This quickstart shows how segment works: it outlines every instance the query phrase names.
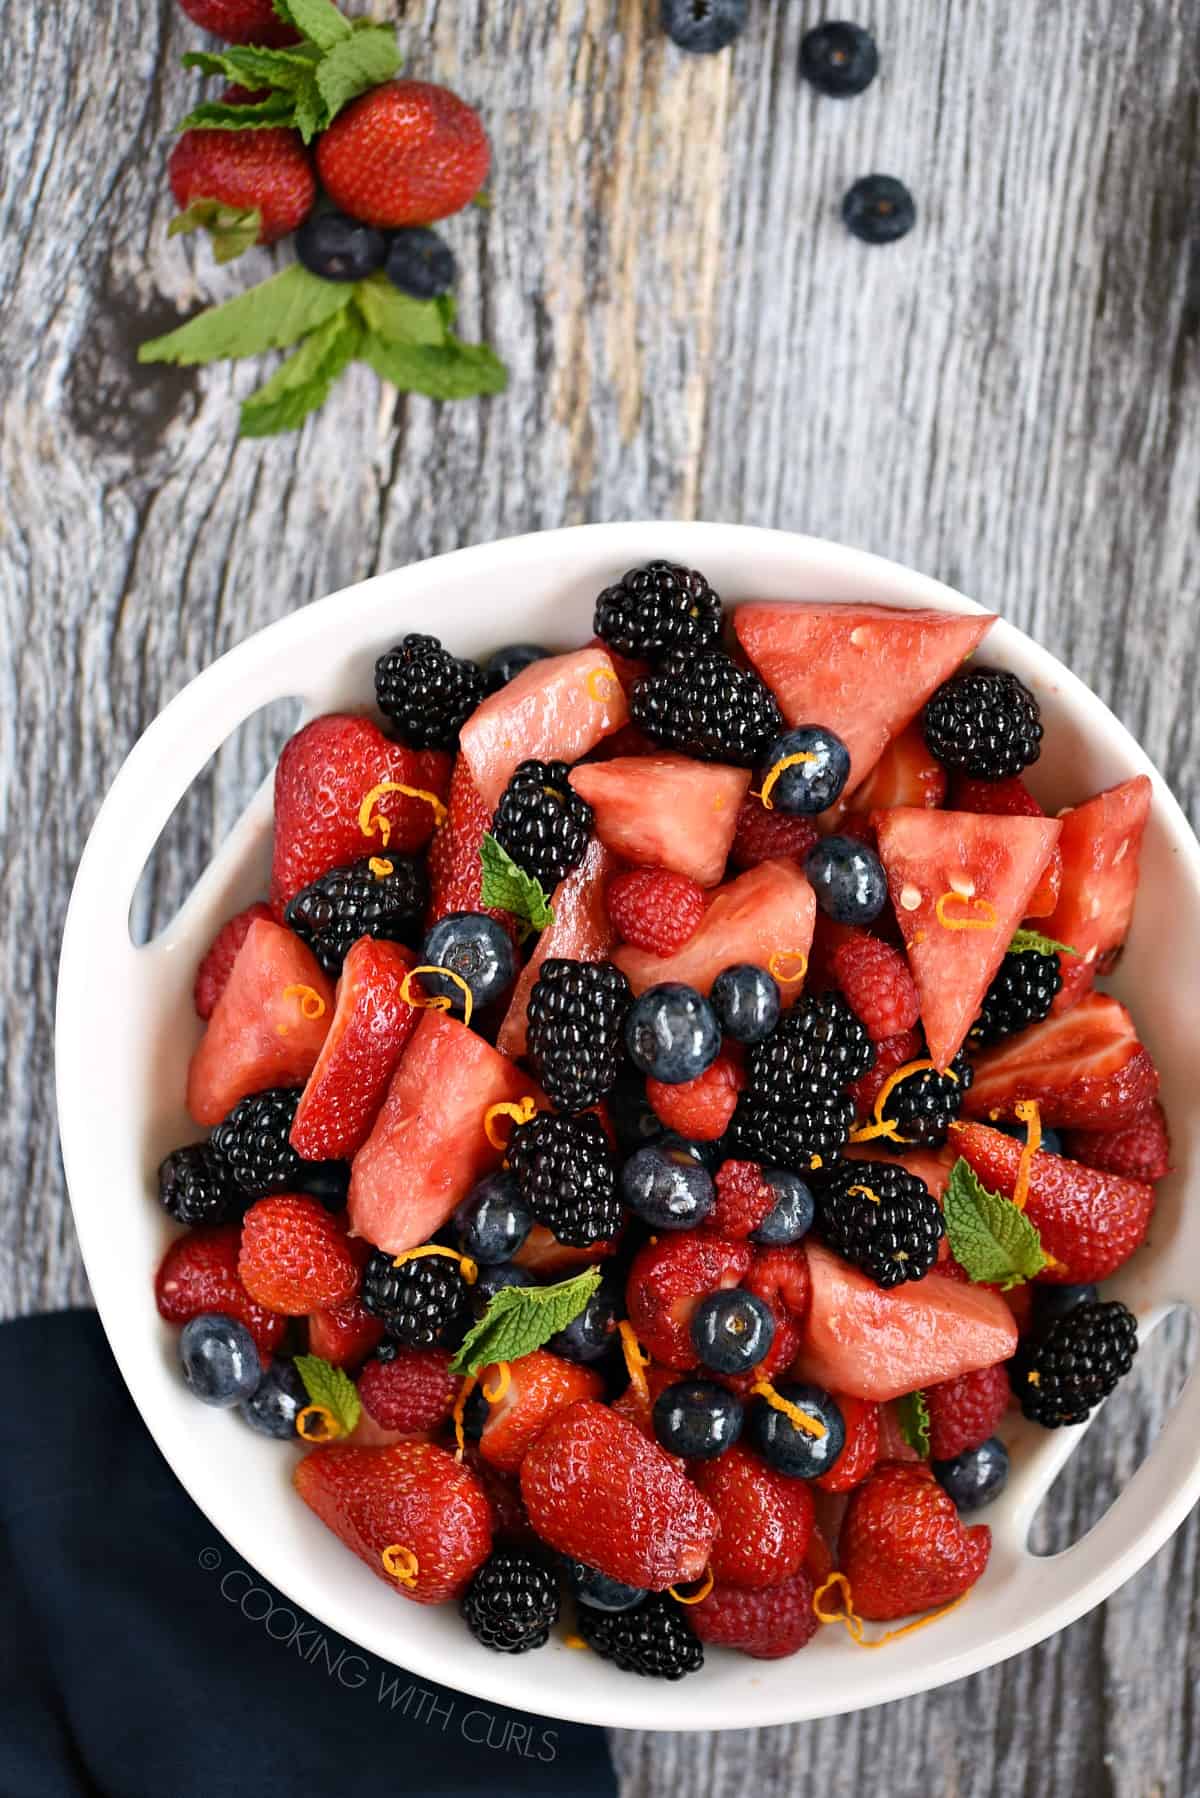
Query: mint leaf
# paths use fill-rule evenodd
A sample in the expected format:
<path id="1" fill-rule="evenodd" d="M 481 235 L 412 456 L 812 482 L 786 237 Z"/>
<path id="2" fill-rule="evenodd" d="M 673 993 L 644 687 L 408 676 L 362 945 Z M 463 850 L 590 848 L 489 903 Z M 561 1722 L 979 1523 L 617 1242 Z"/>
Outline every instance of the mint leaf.
<path id="1" fill-rule="evenodd" d="M 1048 1263 L 1037 1231 L 1030 1219 L 1007 1198 L 986 1189 L 966 1160 L 961 1158 L 954 1164 L 943 1200 L 946 1231 L 952 1253 L 973 1282 L 1000 1283 L 1005 1290 L 1035 1277 Z"/>
<path id="2" fill-rule="evenodd" d="M 554 912 L 539 881 L 520 868 L 491 834 L 485 834 L 481 841 L 480 854 L 482 870 L 481 904 L 486 908 L 495 908 L 509 912 L 535 930 L 542 930 L 554 920 Z"/>
<path id="3" fill-rule="evenodd" d="M 356 284 L 355 301 L 371 333 L 388 343 L 444 345 L 453 315 L 448 319 L 439 301 L 422 301 L 400 291 L 382 274 L 376 274 Z"/>
<path id="4" fill-rule="evenodd" d="M 392 28 L 376 27 L 354 32 L 332 47 L 315 68 L 315 81 L 327 113 L 325 124 L 329 124 L 345 104 L 370 88 L 388 81 L 399 69 L 401 60 Z"/>
<path id="5" fill-rule="evenodd" d="M 289 347 L 350 303 L 351 285 L 323 281 L 297 263 L 222 305 L 202 312 L 174 331 L 140 345 L 137 359 L 143 363 L 167 362 L 187 366 L 254 355 L 273 348 Z"/>
<path id="6" fill-rule="evenodd" d="M 294 123 L 306 145 L 312 142 L 328 122 L 327 111 L 319 92 L 315 78 L 308 81 L 295 95 Z"/>
<path id="7" fill-rule="evenodd" d="M 349 307 L 334 315 L 303 339 L 298 350 L 279 367 L 273 376 L 243 403 L 240 416 L 240 435 L 248 437 L 266 436 L 298 428 L 308 414 L 322 406 L 334 382 L 355 357 L 361 334 L 361 326 Z"/>
<path id="8" fill-rule="evenodd" d="M 454 339 L 444 345 L 417 345 L 386 342 L 370 334 L 364 342 L 360 354 L 379 376 L 404 391 L 418 392 L 436 400 L 446 401 L 502 392 L 507 384 L 507 369 L 487 345 L 469 345 Z"/>
<path id="9" fill-rule="evenodd" d="M 1078 956 L 1079 951 L 1067 945 L 1045 936 L 1035 930 L 1019 929 L 1014 933 L 1006 953 L 1015 954 L 1027 952 L 1035 952 L 1047 955 L 1057 953 Z"/>
<path id="10" fill-rule="evenodd" d="M 287 126 L 293 123 L 295 107 L 294 96 L 284 89 L 271 90 L 262 100 L 240 104 L 217 100 L 202 101 L 186 116 L 179 126 L 180 131 L 196 128 L 240 130 Z"/>
<path id="11" fill-rule="evenodd" d="M 902 1435 L 908 1446 L 924 1459 L 928 1458 L 930 1451 L 930 1420 L 927 1400 L 923 1391 L 917 1390 L 900 1398 L 897 1402 L 897 1418 Z"/>
<path id="12" fill-rule="evenodd" d="M 331 1414 L 343 1436 L 350 1434 L 358 1423 L 362 1411 L 356 1385 L 342 1369 L 319 1357 L 307 1354 L 296 1356 L 294 1364 L 312 1404 L 320 1406 Z"/>
<path id="13" fill-rule="evenodd" d="M 472 1327 L 450 1364 L 450 1371 L 457 1374 L 476 1373 L 483 1367 L 501 1361 L 513 1362 L 537 1349 L 570 1323 L 583 1309 L 600 1284 L 601 1272 L 595 1265 L 572 1278 L 548 1287 L 504 1287 L 493 1297 L 483 1317 Z"/>
<path id="14" fill-rule="evenodd" d="M 291 25 L 320 50 L 328 50 L 351 35 L 354 28 L 331 0 L 273 0 L 275 13 L 286 23 Z"/>
<path id="15" fill-rule="evenodd" d="M 207 75 L 221 76 L 251 90 L 266 88 L 294 92 L 311 80 L 317 56 L 311 48 L 304 46 L 288 49 L 269 49 L 250 46 L 230 46 L 217 52 L 203 51 L 186 53 L 180 60 L 183 67 L 197 69 Z"/>
<path id="16" fill-rule="evenodd" d="M 198 199 L 173 219 L 168 229 L 168 238 L 186 234 L 199 229 L 207 232 L 211 240 L 215 260 L 221 265 L 235 259 L 258 242 L 261 225 L 261 212 L 257 209 L 241 210 L 211 199 Z"/>

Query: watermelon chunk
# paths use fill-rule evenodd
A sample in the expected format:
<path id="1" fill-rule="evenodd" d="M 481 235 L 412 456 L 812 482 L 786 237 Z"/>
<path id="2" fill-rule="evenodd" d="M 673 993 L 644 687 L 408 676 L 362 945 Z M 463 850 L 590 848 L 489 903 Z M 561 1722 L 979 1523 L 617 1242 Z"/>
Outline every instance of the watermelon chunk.
<path id="1" fill-rule="evenodd" d="M 575 763 L 599 741 L 628 722 L 629 713 L 624 691 L 606 650 L 590 647 L 533 663 L 482 704 L 463 726 L 459 743 L 483 803 L 493 811 L 516 767 L 527 758 Z"/>
<path id="2" fill-rule="evenodd" d="M 259 919 L 251 925 L 201 1040 L 192 1057 L 187 1080 L 187 1108 L 197 1124 L 212 1128 L 245 1096 L 273 1087 L 302 1086 L 315 1066 L 334 1013 L 334 986 L 305 944 L 289 930 L 271 920 Z M 323 1008 L 316 1017 L 306 1015 L 316 1007 L 289 988 L 311 988 Z"/>
<path id="3" fill-rule="evenodd" d="M 891 898 L 921 1002 L 921 1014 L 931 1058 L 941 1067 L 948 1067 L 963 1042 L 1056 843 L 1061 830 L 1058 820 L 898 808 L 872 815 Z"/>
<path id="4" fill-rule="evenodd" d="M 841 831 L 847 814 L 868 814 L 872 811 L 902 806 L 935 809 L 943 805 L 949 784 L 946 771 L 928 749 L 919 722 L 913 722 L 890 742 L 871 772 L 850 796 L 845 795 L 817 819 L 819 830 L 828 833 Z"/>
<path id="5" fill-rule="evenodd" d="M 460 1022 L 434 1010 L 426 1010 L 397 1068 L 373 1131 L 353 1160 L 348 1207 L 351 1229 L 388 1253 L 397 1254 L 424 1242 L 442 1226 L 479 1178 L 503 1159 L 484 1133 L 484 1114 L 496 1102 L 515 1102 L 536 1088 L 528 1076 Z"/>
<path id="6" fill-rule="evenodd" d="M 1156 1097 L 1159 1075 L 1126 1007 L 1113 997 L 1092 991 L 1066 1014 L 1056 1014 L 998 1043 L 976 1058 L 974 1083 L 964 1100 L 964 1110 L 969 1117 L 1014 1118 L 1016 1103 L 1025 1100 L 1037 1102 L 1044 1125 L 1080 1128 L 1116 1128 L 1137 1118 Z"/>
<path id="7" fill-rule="evenodd" d="M 386 1095 L 392 1074 L 422 1014 L 401 996 L 407 975 L 417 958 L 405 945 L 363 936 L 347 952 L 338 986 L 334 1017 L 317 1062 L 307 1082 L 289 1135 L 293 1147 L 308 1160 L 350 1159 L 363 1144 Z"/>
<path id="8" fill-rule="evenodd" d="M 793 1369 L 796 1376 L 826 1388 L 881 1402 L 1007 1359 L 1017 1348 L 1017 1330 L 1010 1308 L 994 1293 L 932 1273 L 887 1291 L 819 1244 L 806 1242 L 813 1292 L 800 1350 Z"/>
<path id="9" fill-rule="evenodd" d="M 1044 923 L 1045 934 L 1079 951 L 1076 957 L 1059 955 L 1064 987 L 1055 1001 L 1055 1011 L 1066 1010 L 1089 990 L 1097 974 L 1110 971 L 1128 931 L 1138 884 L 1140 848 L 1150 808 L 1152 789 L 1149 777 L 1141 775 L 1103 792 L 1061 816 L 1063 875 L 1058 904 Z"/>
<path id="10" fill-rule="evenodd" d="M 964 615 L 872 605 L 751 603 L 734 610 L 734 629 L 746 655 L 773 692 L 789 725 L 820 723 L 843 739 L 852 757 L 848 794 L 871 772 L 889 742 L 909 724 L 932 693 L 979 644 L 993 620 L 991 615 Z"/>
<path id="11" fill-rule="evenodd" d="M 633 865 L 665 868 L 687 876 L 704 886 L 713 886 L 721 879 L 737 825 L 738 809 L 750 785 L 751 771 L 700 762 L 676 754 L 622 758 L 579 766 L 570 777 L 571 785 L 593 807 L 596 833 L 609 849 Z"/>
<path id="12" fill-rule="evenodd" d="M 607 961 L 615 940 L 605 901 L 605 886 L 619 866 L 598 837 L 591 838 L 583 862 L 560 883 L 553 895 L 554 920 L 540 935 L 535 950 L 519 976 L 496 1040 L 500 1052 L 514 1058 L 525 1054 L 528 1000 L 543 962 L 550 956 L 588 962 Z"/>
<path id="13" fill-rule="evenodd" d="M 775 954 L 792 958 L 783 969 L 790 978 L 779 986 L 784 1005 L 789 1006 L 802 990 L 803 981 L 790 979 L 798 956 L 807 957 L 811 946 L 816 902 L 808 880 L 793 862 L 774 860 L 762 863 L 717 890 L 704 917 L 690 941 L 672 955 L 659 956 L 624 943 L 613 954 L 613 959 L 626 975 L 636 995 L 661 982 L 680 981 L 706 994 L 717 976 L 725 967 L 745 962 L 767 967 Z"/>

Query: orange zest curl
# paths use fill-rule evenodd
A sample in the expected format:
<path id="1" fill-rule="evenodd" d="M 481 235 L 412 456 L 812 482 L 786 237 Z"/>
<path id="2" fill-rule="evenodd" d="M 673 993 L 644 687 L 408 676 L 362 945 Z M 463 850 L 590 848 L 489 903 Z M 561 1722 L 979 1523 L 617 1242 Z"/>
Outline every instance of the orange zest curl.
<path id="1" fill-rule="evenodd" d="M 296 1431 L 306 1442 L 320 1444 L 332 1441 L 341 1436 L 342 1430 L 336 1418 L 326 1407 L 316 1404 L 309 1404 L 298 1413 L 295 1425 Z"/>
<path id="2" fill-rule="evenodd" d="M 939 924 L 947 930 L 994 930 L 998 923 L 995 907 L 986 899 L 966 896 L 950 889 L 940 895 L 935 904 L 935 913 Z M 967 912 L 975 912 L 976 916 L 963 915 L 947 916 L 947 909 L 956 902 L 965 907 Z"/>
<path id="3" fill-rule="evenodd" d="M 591 669 L 586 677 L 585 688 L 588 698 L 598 704 L 607 704 L 614 687 L 619 687 L 620 683 L 617 675 L 613 670 L 601 667 Z"/>
<path id="4" fill-rule="evenodd" d="M 813 762 L 818 759 L 814 752 L 797 752 L 782 758 L 773 765 L 763 783 L 761 791 L 758 795 L 764 808 L 769 811 L 774 809 L 774 803 L 771 794 L 778 780 L 789 767 L 800 764 Z"/>
<path id="5" fill-rule="evenodd" d="M 464 1414 L 466 1405 L 477 1383 L 477 1376 L 472 1373 L 463 1378 L 451 1414 L 456 1443 L 455 1460 L 461 1464 L 464 1458 L 465 1444 Z"/>
<path id="6" fill-rule="evenodd" d="M 478 1275 L 478 1266 L 474 1260 L 449 1247 L 435 1244 L 427 1244 L 399 1254 L 393 1258 L 392 1265 L 398 1268 L 410 1261 L 431 1256 L 439 1256 L 451 1258 L 458 1262 L 460 1275 L 468 1285 L 475 1283 Z"/>
<path id="7" fill-rule="evenodd" d="M 810 1170 L 817 1171 L 825 1164 L 822 1156 L 814 1153 L 810 1157 Z"/>
<path id="8" fill-rule="evenodd" d="M 412 1008 L 433 1009 L 444 1013 L 452 1011 L 453 1002 L 447 994 L 413 997 L 410 983 L 420 974 L 435 974 L 449 980 L 462 990 L 464 997 L 463 1025 L 469 1027 L 473 1009 L 473 996 L 466 980 L 453 970 L 441 966 L 424 964 L 409 970 L 405 975 L 399 990 L 399 997 Z"/>
<path id="9" fill-rule="evenodd" d="M 873 1649 L 907 1636 L 936 1622 L 961 1605 L 969 1593 L 965 1592 L 947 1604 L 900 1628 L 887 1631 L 881 1636 L 873 1640 L 866 1639 L 863 1622 L 854 1609 L 851 1584 L 845 1574 L 835 1570 L 815 1593 L 812 1600 L 813 1613 L 822 1624 L 843 1623 L 856 1646 Z M 833 1588 L 839 1588 L 842 1595 L 841 1609 L 825 1610 L 821 1602 Z"/>
<path id="10" fill-rule="evenodd" d="M 622 1350 L 631 1385 L 642 1402 L 649 1406 L 650 1398 L 648 1382 L 644 1370 L 650 1363 L 650 1358 L 641 1347 L 632 1324 L 627 1320 L 622 1320 L 618 1325 L 618 1333 L 620 1337 Z"/>
<path id="11" fill-rule="evenodd" d="M 484 1384 L 481 1388 L 483 1397 L 489 1405 L 497 1403 L 506 1395 L 511 1383 L 511 1368 L 509 1362 L 503 1361 L 496 1363 L 496 1378 L 493 1384 Z"/>
<path id="12" fill-rule="evenodd" d="M 780 1395 L 768 1379 L 760 1378 L 750 1388 L 751 1392 L 764 1398 L 768 1405 L 786 1415 L 796 1428 L 806 1434 L 818 1439 L 824 1438 L 829 1432 L 821 1420 Z"/>
<path id="13" fill-rule="evenodd" d="M 773 952 L 767 963 L 767 970 L 780 985 L 796 985 L 803 981 L 807 974 L 809 964 L 807 954 L 802 950 L 781 949 Z M 795 962 L 799 965 L 794 973 L 784 973 L 783 968 L 790 962 Z"/>
<path id="14" fill-rule="evenodd" d="M 358 826 L 365 837 L 379 836 L 384 847 L 388 846 L 391 834 L 391 821 L 382 814 L 373 814 L 373 808 L 385 794 L 396 792 L 424 801 L 432 806 L 436 825 L 441 825 L 447 817 L 447 808 L 434 793 L 398 782 L 386 780 L 373 787 L 363 798 L 358 811 Z"/>
<path id="15" fill-rule="evenodd" d="M 298 1000 L 303 1017 L 309 1021 L 319 1019 L 326 1011 L 325 1001 L 311 986 L 304 984 L 293 984 L 283 988 L 283 995 L 285 999 L 294 997 Z"/>
<path id="16" fill-rule="evenodd" d="M 563 1639 L 565 1646 L 570 1649 L 581 1650 L 587 1650 L 589 1646 L 583 1637 L 573 1632 L 565 1635 Z"/>
<path id="17" fill-rule="evenodd" d="M 1027 1204 L 1033 1159 L 1039 1148 L 1042 1138 L 1042 1128 L 1038 1103 L 1032 1100 L 1019 1100 L 1014 1107 L 1017 1119 L 1026 1125 L 1026 1141 L 1021 1150 L 1012 1200 L 1017 1209 L 1023 1211 Z"/>
<path id="18" fill-rule="evenodd" d="M 401 1584 L 410 1588 L 415 1586 L 419 1571 L 419 1561 L 414 1551 L 401 1544 L 394 1544 L 386 1547 L 381 1551 L 381 1562 L 387 1574 Z"/>
<path id="19" fill-rule="evenodd" d="M 701 1578 L 699 1589 L 687 1594 L 674 1585 L 667 1587 L 668 1594 L 677 1602 L 684 1605 L 694 1605 L 703 1601 L 713 1589 L 714 1579 L 711 1567 L 707 1567 Z"/>
<path id="20" fill-rule="evenodd" d="M 537 1105 L 533 1095 L 525 1095 L 519 1102 L 499 1102 L 490 1106 L 484 1114 L 483 1127 L 489 1144 L 498 1151 L 505 1152 L 508 1146 L 507 1140 L 499 1135 L 493 1126 L 493 1120 L 503 1115 L 513 1120 L 514 1124 L 522 1124 L 530 1121 L 536 1115 Z"/>
<path id="21" fill-rule="evenodd" d="M 927 1057 L 906 1063 L 892 1071 L 881 1086 L 874 1103 L 872 1122 L 851 1130 L 850 1143 L 860 1143 L 883 1138 L 901 1144 L 910 1141 L 900 1134 L 894 1121 L 883 1116 L 884 1107 L 892 1092 L 899 1083 L 914 1073 L 932 1070 L 944 1073 L 957 1084 L 959 1076 L 951 1069 L 937 1070 L 935 1062 Z"/>
<path id="22" fill-rule="evenodd" d="M 369 870 L 376 879 L 382 879 L 391 875 L 394 871 L 394 863 L 386 858 L 372 856 L 368 862 Z"/>
<path id="23" fill-rule="evenodd" d="M 880 1197 L 870 1186 L 855 1183 L 848 1188 L 848 1194 L 860 1194 L 865 1197 L 871 1202 L 877 1204 L 881 1203 Z"/>

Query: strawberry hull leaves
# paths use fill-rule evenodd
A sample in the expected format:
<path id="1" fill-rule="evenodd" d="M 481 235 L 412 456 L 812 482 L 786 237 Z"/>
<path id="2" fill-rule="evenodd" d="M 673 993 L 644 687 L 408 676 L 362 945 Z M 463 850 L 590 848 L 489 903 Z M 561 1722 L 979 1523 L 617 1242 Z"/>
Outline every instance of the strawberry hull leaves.
<path id="1" fill-rule="evenodd" d="M 173 219 L 168 229 L 168 238 L 203 230 L 209 234 L 216 263 L 222 264 L 233 260 L 260 241 L 262 214 L 258 208 L 241 209 L 208 199 L 201 199 L 194 202 Z"/>

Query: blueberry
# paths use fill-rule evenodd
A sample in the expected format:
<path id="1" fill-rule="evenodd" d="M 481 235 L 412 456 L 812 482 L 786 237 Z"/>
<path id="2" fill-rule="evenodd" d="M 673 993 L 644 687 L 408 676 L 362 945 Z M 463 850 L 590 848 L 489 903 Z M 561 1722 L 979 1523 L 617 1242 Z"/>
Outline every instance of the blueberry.
<path id="1" fill-rule="evenodd" d="M 256 1345 L 247 1327 L 236 1319 L 214 1313 L 198 1315 L 185 1325 L 179 1338 L 178 1349 L 185 1381 L 192 1393 L 204 1403 L 225 1408 L 239 1404 L 253 1395 L 262 1377 L 262 1366 Z"/>
<path id="2" fill-rule="evenodd" d="M 239 1405 L 239 1413 L 251 1427 L 261 1434 L 278 1439 L 291 1439 L 296 1437 L 296 1418 L 310 1403 L 306 1388 L 292 1360 L 276 1357 L 263 1375 L 254 1393 Z"/>
<path id="3" fill-rule="evenodd" d="M 664 983 L 648 989 L 632 1005 L 625 1024 L 625 1040 L 632 1061 L 642 1072 L 666 1084 L 683 1084 L 701 1076 L 716 1059 L 721 1047 L 721 1032 L 711 1005 L 694 988 L 678 983 Z"/>
<path id="4" fill-rule="evenodd" d="M 474 1008 L 479 1011 L 505 992 L 515 976 L 515 962 L 512 944 L 507 932 L 493 919 L 481 913 L 463 912 L 449 914 L 435 924 L 425 939 L 421 960 L 427 965 L 447 968 L 464 980 L 471 991 Z M 453 1016 L 462 1017 L 466 1006 L 461 988 L 454 982 L 437 975 L 422 974 L 421 981 L 430 995 L 450 997 Z"/>
<path id="5" fill-rule="evenodd" d="M 381 231 L 338 212 L 311 213 L 296 232 L 295 245 L 298 259 L 305 268 L 322 279 L 338 282 L 356 281 L 364 278 L 383 265 L 387 249 L 386 240 Z"/>
<path id="6" fill-rule="evenodd" d="M 479 1182 L 454 1211 L 453 1224 L 459 1250 L 483 1267 L 509 1261 L 524 1242 L 533 1224 L 532 1214 L 522 1200 L 516 1178 L 510 1173 L 496 1172 Z"/>
<path id="7" fill-rule="evenodd" d="M 845 744 L 835 733 L 819 725 L 808 725 L 786 731 L 769 742 L 762 755 L 759 770 L 760 787 L 769 781 L 773 768 L 788 757 L 799 755 L 809 758 L 784 768 L 771 785 L 768 796 L 775 809 L 791 815 L 815 815 L 833 805 L 843 792 L 850 772 L 850 756 Z"/>
<path id="8" fill-rule="evenodd" d="M 876 245 L 893 242 L 907 234 L 916 222 L 916 206 L 911 194 L 901 181 L 889 176 L 872 173 L 856 181 L 847 192 L 842 203 L 842 217 L 849 231 L 865 243 Z"/>
<path id="9" fill-rule="evenodd" d="M 666 1128 L 653 1109 L 646 1094 L 644 1077 L 634 1069 L 624 1068 L 609 1097 L 609 1107 L 619 1150 L 623 1156 L 630 1156 L 646 1144 L 661 1139 L 666 1132 Z"/>
<path id="10" fill-rule="evenodd" d="M 727 47 L 741 34 L 747 24 L 749 0 L 661 0 L 660 11 L 662 29 L 678 47 L 692 53 L 703 54 L 715 53 Z"/>
<path id="11" fill-rule="evenodd" d="M 582 1311 L 562 1330 L 551 1337 L 547 1345 L 550 1351 L 578 1363 L 590 1363 L 603 1359 L 617 1339 L 617 1326 L 622 1310 L 619 1287 L 603 1280 L 601 1286 L 591 1295 Z"/>
<path id="12" fill-rule="evenodd" d="M 878 856 L 865 844 L 851 837 L 832 835 L 819 840 L 806 854 L 804 868 L 821 910 L 837 922 L 848 925 L 867 925 L 879 915 L 888 897 L 887 879 Z"/>
<path id="13" fill-rule="evenodd" d="M 853 97 L 863 92 L 875 78 L 879 65 L 878 51 L 871 33 L 858 25 L 841 21 L 825 21 L 808 31 L 801 40 L 799 59 L 800 73 L 821 93 L 829 97 Z"/>
<path id="14" fill-rule="evenodd" d="M 1074 1284 L 1035 1284 L 1032 1289 L 1035 1332 L 1042 1333 L 1058 1320 L 1080 1305 L 1094 1303 L 1099 1299 L 1098 1287 L 1093 1283 Z"/>
<path id="15" fill-rule="evenodd" d="M 653 1405 L 653 1426 L 658 1441 L 671 1453 L 695 1459 L 713 1459 L 736 1442 L 742 1431 L 743 1408 L 739 1399 L 724 1387 L 706 1380 L 687 1380 L 664 1388 Z"/>
<path id="16" fill-rule="evenodd" d="M 692 1342 L 704 1366 L 720 1373 L 737 1374 L 747 1372 L 765 1358 L 772 1345 L 775 1334 L 775 1321 L 770 1307 L 755 1295 L 737 1288 L 729 1288 L 714 1293 L 702 1300 L 693 1315 L 689 1328 Z"/>
<path id="17" fill-rule="evenodd" d="M 666 1137 L 661 1142 L 641 1148 L 625 1163 L 621 1175 L 622 1196 L 626 1205 L 654 1228 L 665 1230 L 686 1230 L 695 1227 L 709 1214 L 715 1201 L 715 1187 L 711 1174 L 694 1156 L 689 1146 Z"/>
<path id="18" fill-rule="evenodd" d="M 724 1034 L 740 1044 L 760 1043 L 771 1033 L 779 1019 L 781 1004 L 778 984 L 766 969 L 751 963 L 739 963 L 724 969 L 712 984 L 710 999 Z"/>
<path id="19" fill-rule="evenodd" d="M 932 1462 L 932 1470 L 939 1483 L 962 1513 L 977 1510 L 999 1495 L 1008 1480 L 1009 1458 L 1003 1443 L 994 1435 L 976 1449 L 964 1451 L 952 1459 Z"/>
<path id="20" fill-rule="evenodd" d="M 812 1227 L 815 1210 L 814 1196 L 808 1185 L 798 1174 L 786 1169 L 766 1168 L 763 1176 L 778 1195 L 775 1204 L 759 1226 L 751 1232 L 750 1241 L 769 1246 L 780 1246 L 793 1243 L 803 1238 Z"/>
<path id="21" fill-rule="evenodd" d="M 805 1479 L 815 1478 L 829 1469 L 840 1455 L 845 1442 L 845 1427 L 841 1411 L 831 1396 L 821 1388 L 804 1383 L 786 1382 L 775 1387 L 777 1395 L 797 1407 L 823 1426 L 823 1433 L 815 1434 L 797 1424 L 784 1412 L 760 1397 L 753 1401 L 749 1414 L 749 1430 L 752 1440 L 768 1462 L 784 1474 Z"/>
<path id="22" fill-rule="evenodd" d="M 1062 1156 L 1064 1152 L 1063 1138 L 1057 1131 L 1048 1128 L 1042 1131 L 1039 1147 L 1041 1152 Z M 993 1127 L 1005 1134 L 1023 1143 L 1027 1140 L 1027 1128 L 1023 1123 L 1015 1121 L 996 1121 Z"/>
<path id="23" fill-rule="evenodd" d="M 483 1316 L 491 1300 L 498 1291 L 510 1286 L 529 1287 L 538 1283 L 529 1270 L 512 1263 L 480 1266 L 475 1283 L 470 1287 L 469 1298 L 470 1311 L 476 1320 Z"/>
<path id="24" fill-rule="evenodd" d="M 394 231 L 387 245 L 384 271 L 389 281 L 401 291 L 421 300 L 431 300 L 448 291 L 456 281 L 457 267 L 453 252 L 438 234 L 423 226 Z"/>
<path id="25" fill-rule="evenodd" d="M 632 1609 L 641 1603 L 647 1595 L 645 1590 L 622 1582 L 576 1560 L 567 1559 L 565 1563 L 568 1582 L 578 1602 L 597 1610 L 608 1612 L 620 1612 Z"/>
<path id="26" fill-rule="evenodd" d="M 549 652 L 540 646 L 526 643 L 517 643 L 504 646 L 495 652 L 484 664 L 484 672 L 489 694 L 497 691 L 511 681 L 516 675 L 535 662 L 546 657 Z"/>

